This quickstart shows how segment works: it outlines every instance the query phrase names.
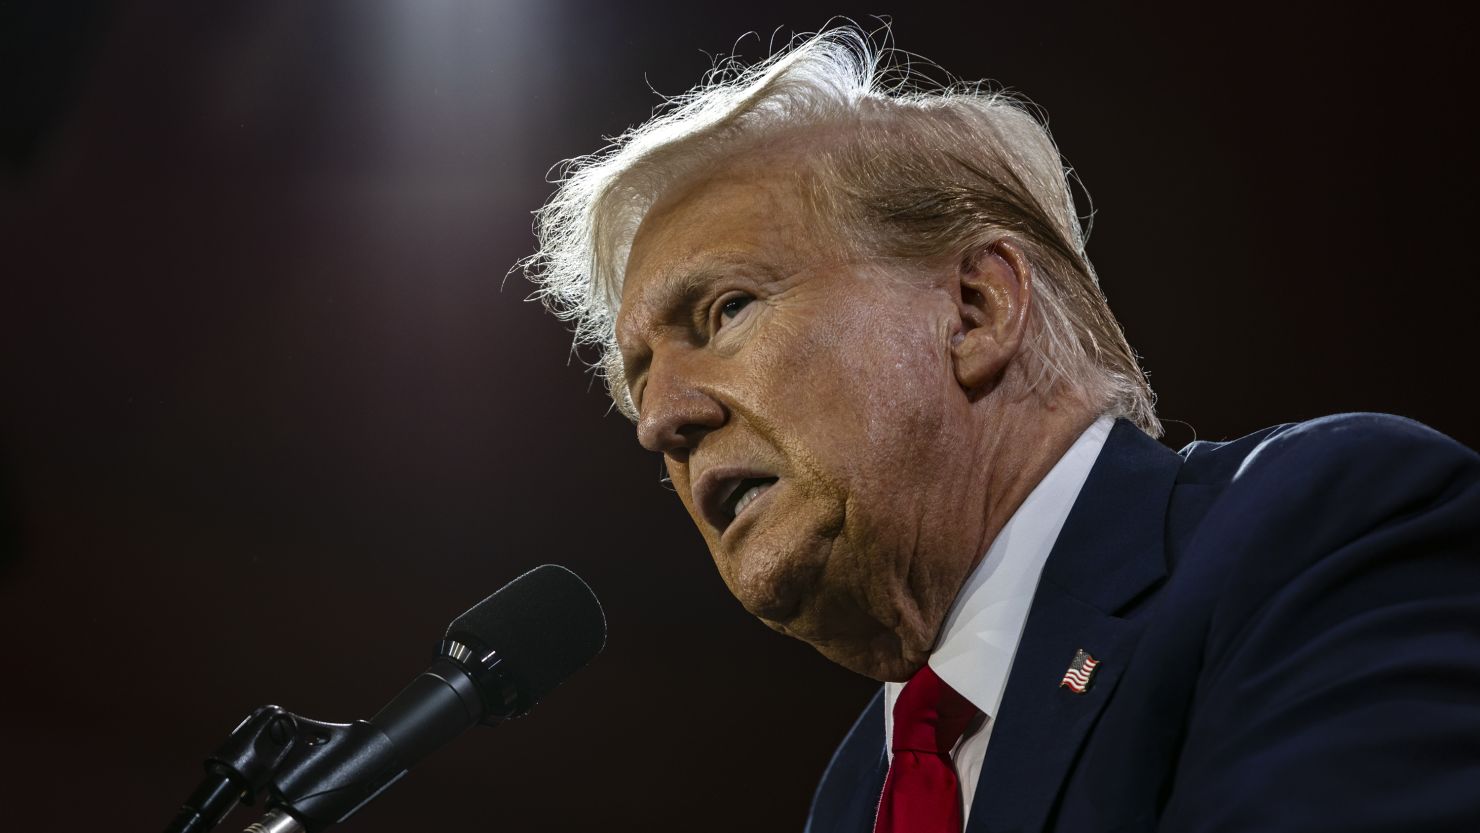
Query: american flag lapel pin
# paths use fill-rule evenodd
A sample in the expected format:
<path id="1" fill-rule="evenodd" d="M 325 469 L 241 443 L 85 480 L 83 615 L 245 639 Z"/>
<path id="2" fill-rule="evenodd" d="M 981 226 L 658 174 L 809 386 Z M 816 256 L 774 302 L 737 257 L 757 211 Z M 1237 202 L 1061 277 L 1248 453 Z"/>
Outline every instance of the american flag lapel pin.
<path id="1" fill-rule="evenodd" d="M 1074 694 L 1084 694 L 1090 685 L 1095 670 L 1099 662 L 1081 648 L 1076 653 L 1060 683 L 1060 687 L 1068 687 Z"/>

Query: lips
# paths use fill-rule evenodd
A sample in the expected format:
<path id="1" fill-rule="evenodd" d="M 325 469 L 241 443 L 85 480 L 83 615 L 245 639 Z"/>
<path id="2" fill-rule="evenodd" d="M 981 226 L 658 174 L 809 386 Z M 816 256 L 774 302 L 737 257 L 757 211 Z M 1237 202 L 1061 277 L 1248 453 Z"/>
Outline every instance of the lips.
<path id="1" fill-rule="evenodd" d="M 734 505 L 731 512 L 734 517 L 738 517 L 748 506 L 775 482 L 774 478 L 769 479 L 753 478 L 742 481 L 732 492 L 732 501 Z"/>
<path id="2" fill-rule="evenodd" d="M 779 479 L 776 475 L 755 469 L 735 467 L 720 467 L 705 471 L 695 483 L 694 492 L 696 503 L 704 519 L 721 534 L 768 489 Z"/>

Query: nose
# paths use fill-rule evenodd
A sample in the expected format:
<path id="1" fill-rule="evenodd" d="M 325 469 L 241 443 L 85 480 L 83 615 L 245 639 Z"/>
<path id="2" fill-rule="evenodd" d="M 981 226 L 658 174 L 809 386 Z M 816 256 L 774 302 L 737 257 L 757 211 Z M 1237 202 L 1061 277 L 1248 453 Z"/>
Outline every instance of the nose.
<path id="1" fill-rule="evenodd" d="M 726 408 L 696 380 L 694 369 L 677 356 L 660 354 L 654 357 L 642 395 L 638 427 L 639 443 L 648 450 L 674 456 L 685 456 L 708 433 L 724 425 L 728 415 Z"/>

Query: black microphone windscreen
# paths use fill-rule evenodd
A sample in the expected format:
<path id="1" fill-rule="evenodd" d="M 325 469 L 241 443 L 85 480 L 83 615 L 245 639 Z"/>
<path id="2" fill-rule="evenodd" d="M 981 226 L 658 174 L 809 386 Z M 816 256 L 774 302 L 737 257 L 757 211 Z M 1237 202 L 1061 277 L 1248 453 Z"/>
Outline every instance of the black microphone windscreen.
<path id="1" fill-rule="evenodd" d="M 605 617 L 598 599 L 582 579 L 562 566 L 547 564 L 523 574 L 455 619 L 448 628 L 447 637 L 469 636 L 503 656 L 521 695 L 532 705 L 595 657 L 602 650 L 606 637 Z"/>

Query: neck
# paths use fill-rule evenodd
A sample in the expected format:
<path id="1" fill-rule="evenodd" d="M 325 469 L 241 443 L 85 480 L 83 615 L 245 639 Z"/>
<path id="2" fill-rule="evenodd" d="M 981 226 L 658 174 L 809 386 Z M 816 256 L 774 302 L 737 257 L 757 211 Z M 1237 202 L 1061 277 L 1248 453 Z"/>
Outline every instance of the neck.
<path id="1" fill-rule="evenodd" d="M 1065 398 L 1047 402 L 1035 396 L 1008 397 L 996 392 L 972 403 L 976 414 L 968 450 L 954 467 L 959 478 L 942 477 L 943 494 L 937 507 L 943 513 L 929 520 L 929 526 L 949 531 L 939 545 L 948 549 L 931 557 L 915 558 L 908 580 L 908 604 L 902 604 L 898 620 L 890 626 L 898 655 L 886 664 L 875 664 L 866 673 L 879 679 L 903 681 L 922 665 L 938 640 L 945 617 L 965 583 L 992 543 L 1022 503 L 1097 416 L 1097 412 L 1076 400 Z"/>
<path id="2" fill-rule="evenodd" d="M 1032 491 L 1099 415 L 1077 398 L 1060 396 L 1046 402 L 1034 396 L 1024 396 L 984 409 L 984 418 L 978 434 L 981 440 L 977 470 L 981 474 L 978 497 L 982 520 L 970 566 L 960 575 L 962 584 L 984 556 L 997 536 Z"/>

